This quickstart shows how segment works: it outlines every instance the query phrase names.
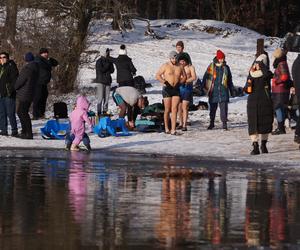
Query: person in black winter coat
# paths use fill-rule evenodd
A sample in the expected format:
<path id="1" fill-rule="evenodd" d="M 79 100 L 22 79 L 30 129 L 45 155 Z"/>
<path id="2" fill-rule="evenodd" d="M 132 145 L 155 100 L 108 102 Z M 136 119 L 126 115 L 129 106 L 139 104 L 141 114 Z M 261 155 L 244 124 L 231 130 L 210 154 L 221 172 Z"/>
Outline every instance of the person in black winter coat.
<path id="1" fill-rule="evenodd" d="M 294 62 L 292 68 L 292 74 L 295 90 L 298 102 L 298 106 L 300 103 L 300 54 L 298 54 L 298 56 Z M 300 116 L 298 116 L 298 118 L 296 126 L 294 141 L 299 144 L 300 144 Z M 299 110 L 300 112 L 300 107 Z"/>
<path id="2" fill-rule="evenodd" d="M 14 61 L 9 59 L 9 54 L 6 52 L 1 52 L 0 55 L 0 131 L 0 135 L 8 135 L 7 129 L 8 125 L 7 118 L 8 118 L 10 123 L 11 129 L 11 136 L 17 136 L 18 134 L 16 118 L 15 114 L 16 106 L 15 93 L 14 86 L 19 73 L 16 65 Z"/>
<path id="3" fill-rule="evenodd" d="M 33 139 L 32 127 L 31 120 L 29 114 L 29 109 L 32 102 L 39 74 L 39 68 L 38 63 L 34 61 L 33 53 L 29 52 L 25 54 L 24 59 L 26 63 L 22 69 L 18 78 L 15 85 L 17 104 L 17 113 L 21 123 L 22 131 L 19 137 L 23 139 Z"/>
<path id="4" fill-rule="evenodd" d="M 110 49 L 107 48 L 105 52 L 96 62 L 96 82 L 98 83 L 97 90 L 97 95 L 96 95 L 98 100 L 97 107 L 97 112 L 99 117 L 102 113 L 107 113 L 108 109 L 108 103 L 110 91 L 110 89 L 112 81 L 111 75 L 114 71 L 114 68 L 113 63 L 108 60 L 108 58 L 110 54 Z"/>
<path id="5" fill-rule="evenodd" d="M 268 153 L 266 145 L 268 138 L 268 134 L 272 132 L 273 116 L 273 106 L 271 96 L 271 87 L 270 83 L 272 76 L 272 72 L 268 70 L 268 66 L 262 62 L 266 62 L 266 55 L 262 54 L 256 60 L 251 69 L 248 77 L 247 82 L 246 88 L 248 89 L 247 112 L 248 120 L 248 130 L 250 138 L 252 142 L 253 148 L 250 155 L 255 155 L 260 153 L 259 148 L 258 140 L 260 134 L 261 140 L 261 153 Z"/>
<path id="6" fill-rule="evenodd" d="M 117 82 L 119 85 L 119 87 L 124 86 L 134 86 L 133 76 L 135 75 L 137 71 L 132 62 L 132 59 L 127 56 L 127 51 L 125 45 L 121 45 L 120 48 L 119 52 L 119 56 L 117 58 L 109 57 L 110 61 L 115 64 L 117 71 Z"/>
<path id="7" fill-rule="evenodd" d="M 36 84 L 35 93 L 33 101 L 33 119 L 38 119 L 44 117 L 45 113 L 48 94 L 48 88 L 47 86 L 51 79 L 51 74 L 52 68 L 57 66 L 58 64 L 57 60 L 53 58 L 49 58 L 49 52 L 47 48 L 41 48 L 37 57 L 36 55 L 35 61 L 38 63 L 39 67 L 39 74 L 38 83 Z"/>

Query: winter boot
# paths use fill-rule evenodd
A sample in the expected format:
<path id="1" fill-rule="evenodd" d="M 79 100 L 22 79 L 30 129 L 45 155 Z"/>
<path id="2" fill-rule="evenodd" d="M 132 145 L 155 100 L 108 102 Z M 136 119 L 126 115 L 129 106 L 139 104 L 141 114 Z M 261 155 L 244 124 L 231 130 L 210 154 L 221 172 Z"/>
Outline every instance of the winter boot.
<path id="1" fill-rule="evenodd" d="M 275 135 L 286 134 L 284 123 L 285 122 L 279 122 L 278 124 L 278 128 L 272 132 L 272 135 Z"/>
<path id="2" fill-rule="evenodd" d="M 212 130 L 214 127 L 214 121 L 210 121 L 210 125 L 208 126 L 207 130 Z"/>
<path id="3" fill-rule="evenodd" d="M 259 146 L 258 142 L 253 142 L 252 146 L 253 144 L 253 150 L 249 153 L 252 155 L 256 155 L 260 154 L 259 147 Z"/>
<path id="4" fill-rule="evenodd" d="M 228 123 L 224 122 L 222 127 L 223 129 L 224 130 L 228 130 L 227 124 Z"/>
<path id="5" fill-rule="evenodd" d="M 260 146 L 261 152 L 262 153 L 268 153 L 268 150 L 266 146 L 267 140 L 262 140 L 261 143 L 261 148 Z"/>

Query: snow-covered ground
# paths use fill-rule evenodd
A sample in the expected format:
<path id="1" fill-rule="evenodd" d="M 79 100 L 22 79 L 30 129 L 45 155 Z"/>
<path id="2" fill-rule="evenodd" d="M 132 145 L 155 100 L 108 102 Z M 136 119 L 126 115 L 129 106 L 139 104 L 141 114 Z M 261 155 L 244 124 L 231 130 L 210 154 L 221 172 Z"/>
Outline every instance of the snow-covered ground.
<path id="1" fill-rule="evenodd" d="M 159 40 L 144 35 L 145 31 L 145 24 L 141 21 L 135 22 L 135 29 L 123 34 L 110 30 L 110 22 L 100 21 L 94 22 L 91 28 L 91 34 L 88 40 L 90 51 L 96 50 L 101 51 L 108 47 L 113 49 L 111 55 L 117 57 L 120 44 L 126 44 L 128 53 L 137 69 L 137 75 L 143 75 L 147 82 L 153 84 L 152 88 L 147 89 L 147 95 L 150 103 L 161 102 L 161 87 L 155 79 L 155 74 L 161 64 L 167 61 L 169 52 L 175 49 L 175 45 L 178 40 L 184 41 L 186 50 L 190 55 L 197 74 L 201 79 L 208 65 L 212 60 L 217 49 L 221 49 L 226 55 L 226 60 L 232 71 L 234 86 L 244 86 L 245 80 L 256 51 L 256 39 L 265 38 L 265 43 L 272 63 L 272 53 L 280 44 L 281 40 L 277 38 L 265 37 L 255 32 L 235 25 L 209 20 L 160 20 L 151 22 L 155 31 L 166 38 Z M 183 135 L 179 136 L 166 135 L 162 133 L 153 133 L 149 134 L 135 133 L 129 137 L 116 137 L 100 138 L 95 135 L 91 134 L 92 147 L 96 149 L 126 151 L 145 153 L 170 154 L 187 156 L 191 155 L 202 157 L 222 157 L 226 159 L 255 161 L 260 162 L 273 162 L 278 165 L 297 165 L 300 159 L 298 145 L 293 143 L 293 131 L 288 130 L 287 135 L 270 136 L 268 145 L 270 153 L 265 155 L 250 156 L 251 145 L 247 132 L 247 125 L 246 106 L 247 96 L 231 98 L 229 106 L 229 130 L 223 132 L 217 112 L 216 129 L 210 131 L 206 130 L 209 120 L 209 113 L 206 109 L 190 112 L 191 125 Z M 33 121 L 35 135 L 33 140 L 24 140 L 8 137 L 0 137 L 0 147 L 31 147 L 54 148 L 64 148 L 64 141 L 43 140 L 39 134 L 39 128 L 44 125 L 45 121 Z M 94 63 L 83 67 L 78 75 L 79 87 L 94 87 L 95 67 Z M 52 97 L 53 101 L 64 101 L 68 103 L 70 113 L 75 100 L 76 94 Z M 92 110 L 96 109 L 96 101 L 95 96 L 91 94 L 88 98 L 92 104 Z M 288 58 L 290 67 L 296 57 L 296 53 L 289 53 Z M 110 100 L 110 111 L 116 115 L 117 109 L 114 103 Z M 200 100 L 207 101 L 207 97 L 194 98 L 195 104 Z M 47 116 L 52 117 L 52 108 L 49 104 Z M 116 73 L 113 73 L 113 81 L 115 82 Z"/>

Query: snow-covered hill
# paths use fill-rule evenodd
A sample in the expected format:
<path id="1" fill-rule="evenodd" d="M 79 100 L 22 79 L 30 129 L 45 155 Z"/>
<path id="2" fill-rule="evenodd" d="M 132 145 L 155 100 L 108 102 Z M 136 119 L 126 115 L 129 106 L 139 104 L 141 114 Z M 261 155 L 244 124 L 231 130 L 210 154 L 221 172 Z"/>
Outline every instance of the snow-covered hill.
<path id="1" fill-rule="evenodd" d="M 243 86 L 256 50 L 256 39 L 265 38 L 266 49 L 269 53 L 272 64 L 272 52 L 281 44 L 281 39 L 277 38 L 266 37 L 248 29 L 231 24 L 209 20 L 157 20 L 150 22 L 156 33 L 166 38 L 158 40 L 145 35 L 146 23 L 141 21 L 136 21 L 134 29 L 125 33 L 111 31 L 110 21 L 95 21 L 91 27 L 91 34 L 88 39 L 88 51 L 103 51 L 108 47 L 113 49 L 111 56 L 118 56 L 119 46 L 124 43 L 127 47 L 127 51 L 137 69 L 137 74 L 145 76 L 146 81 L 154 86 L 148 90 L 147 95 L 150 103 L 160 102 L 162 98 L 161 93 L 161 87 L 155 79 L 155 74 L 161 64 L 167 61 L 169 52 L 175 49 L 175 45 L 178 40 L 182 40 L 185 44 L 185 49 L 190 55 L 197 74 L 201 78 L 215 55 L 216 49 L 221 49 L 226 55 L 226 61 L 231 68 L 234 84 L 238 86 Z M 222 157 L 239 160 L 270 161 L 287 163 L 287 160 L 296 164 L 300 157 L 296 146 L 293 142 L 293 132 L 289 130 L 288 135 L 270 136 L 269 155 L 249 156 L 251 144 L 247 134 L 246 96 L 231 99 L 229 106 L 229 131 L 221 131 L 219 120 L 217 120 L 217 129 L 210 131 L 205 130 L 209 120 L 208 111 L 199 110 L 190 113 L 191 126 L 186 133 L 178 137 L 162 134 L 135 134 L 131 137 L 121 138 L 111 138 L 100 139 L 95 134 L 91 136 L 93 148 L 142 152 L 143 153 L 155 153 L 188 155 Z M 63 147 L 63 141 L 45 141 L 37 134 L 34 141 L 25 142 L 14 138 L 7 139 L 0 136 L 0 146 L 53 147 Z M 79 88 L 96 86 L 93 82 L 95 75 L 95 67 L 94 63 L 82 68 L 78 75 Z M 76 94 L 52 98 L 55 100 L 63 100 L 68 102 L 70 112 L 76 97 Z M 95 96 L 91 94 L 88 99 L 92 102 L 92 110 L 96 108 L 96 101 Z M 289 53 L 288 58 L 290 67 L 297 54 Z M 110 109 L 112 113 L 117 113 L 116 107 L 110 99 Z M 39 121 L 34 123 L 35 130 L 38 131 L 43 122 Z M 196 104 L 200 99 L 206 101 L 206 97 L 194 98 Z M 50 106 L 47 115 L 51 117 L 52 111 Z M 112 80 L 115 81 L 115 73 Z"/>

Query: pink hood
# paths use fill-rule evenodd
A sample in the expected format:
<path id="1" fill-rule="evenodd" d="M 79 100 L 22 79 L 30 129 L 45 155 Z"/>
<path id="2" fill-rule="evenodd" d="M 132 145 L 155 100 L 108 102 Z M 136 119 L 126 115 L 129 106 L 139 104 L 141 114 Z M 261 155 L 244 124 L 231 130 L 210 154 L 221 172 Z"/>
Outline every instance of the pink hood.
<path id="1" fill-rule="evenodd" d="M 87 111 L 88 111 L 88 109 L 90 105 L 90 104 L 85 96 L 80 96 L 77 98 L 76 107 L 77 109 L 81 109 Z"/>

